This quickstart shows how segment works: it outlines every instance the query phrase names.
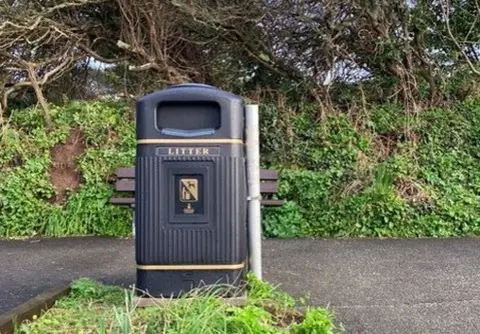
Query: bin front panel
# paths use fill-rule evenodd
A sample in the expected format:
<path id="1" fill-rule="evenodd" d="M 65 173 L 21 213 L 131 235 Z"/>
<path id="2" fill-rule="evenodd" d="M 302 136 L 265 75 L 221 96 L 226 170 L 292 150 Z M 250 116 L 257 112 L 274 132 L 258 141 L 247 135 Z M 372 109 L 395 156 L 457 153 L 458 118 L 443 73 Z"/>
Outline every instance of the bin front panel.
<path id="1" fill-rule="evenodd" d="M 186 85 L 150 94 L 137 102 L 136 208 L 135 222 L 136 236 L 136 260 L 138 265 L 217 264 L 232 264 L 246 262 L 247 253 L 246 200 L 246 184 L 243 101 L 238 97 L 209 87 Z"/>

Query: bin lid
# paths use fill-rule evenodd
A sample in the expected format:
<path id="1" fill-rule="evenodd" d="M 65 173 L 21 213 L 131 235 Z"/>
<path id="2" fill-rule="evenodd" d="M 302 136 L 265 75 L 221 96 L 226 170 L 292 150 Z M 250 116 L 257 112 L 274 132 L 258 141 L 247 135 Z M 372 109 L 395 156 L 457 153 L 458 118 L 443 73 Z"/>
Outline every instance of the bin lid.
<path id="1" fill-rule="evenodd" d="M 177 84 L 167 87 L 167 89 L 180 88 L 194 87 L 199 88 L 207 88 L 219 90 L 218 88 L 207 84 L 193 83 L 184 83 L 180 84 Z"/>

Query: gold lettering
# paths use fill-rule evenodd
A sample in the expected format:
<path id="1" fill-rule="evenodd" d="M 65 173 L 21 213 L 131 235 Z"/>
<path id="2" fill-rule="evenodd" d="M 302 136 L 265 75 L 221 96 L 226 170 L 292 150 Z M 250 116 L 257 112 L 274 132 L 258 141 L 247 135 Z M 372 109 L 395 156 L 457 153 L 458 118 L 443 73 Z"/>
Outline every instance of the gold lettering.
<path id="1" fill-rule="evenodd" d="M 210 155 L 210 153 L 209 148 L 201 147 L 169 147 L 164 149 L 166 149 L 166 154 L 170 156 L 179 155 L 187 156 L 191 156 L 195 155 L 197 156 L 206 155 Z"/>

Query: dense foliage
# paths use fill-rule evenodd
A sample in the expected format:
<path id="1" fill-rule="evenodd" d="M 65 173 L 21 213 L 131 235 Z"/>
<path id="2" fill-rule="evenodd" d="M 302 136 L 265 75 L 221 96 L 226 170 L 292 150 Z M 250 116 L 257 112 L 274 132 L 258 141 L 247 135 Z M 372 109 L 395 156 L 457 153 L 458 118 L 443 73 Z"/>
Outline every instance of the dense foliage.
<path id="1" fill-rule="evenodd" d="M 0 143 L 0 236 L 25 236 L 39 233 L 53 236 L 85 234 L 114 235 L 127 235 L 130 230 L 130 212 L 110 205 L 108 201 L 112 194 L 112 189 L 107 183 L 108 176 L 118 167 L 132 165 L 134 160 L 135 136 L 130 109 L 123 104 L 115 103 L 95 103 L 73 102 L 62 108 L 53 108 L 51 113 L 56 128 L 49 133 L 43 124 L 43 117 L 40 109 L 26 109 L 16 112 L 7 126 L 3 128 Z M 81 175 L 81 187 L 67 195 L 67 200 L 62 203 L 54 203 L 55 190 L 50 181 L 50 170 L 52 166 L 51 150 L 56 144 L 65 142 L 73 127 L 83 130 L 86 151 L 77 158 L 77 168 Z"/>
<path id="2" fill-rule="evenodd" d="M 282 209 L 268 210 L 265 216 L 264 231 L 269 236 L 431 236 L 446 236 L 480 234 L 480 155 L 478 151 L 480 136 L 480 101 L 471 100 L 464 103 L 441 109 L 433 108 L 416 115 L 405 114 L 393 106 L 376 107 L 366 119 L 350 119 L 345 115 L 329 116 L 326 120 L 316 123 L 304 112 L 295 117 L 292 128 L 277 127 L 277 135 L 264 135 L 264 152 L 288 152 L 278 161 L 270 157 L 281 169 L 282 182 L 279 196 L 289 201 Z M 288 146 L 289 150 L 272 151 L 274 147 Z M 293 136 L 285 136 L 285 131 L 290 131 Z"/>
<path id="3" fill-rule="evenodd" d="M 292 106 L 282 103 L 261 105 L 262 146 L 262 164 L 280 170 L 281 182 L 279 197 L 288 201 L 283 208 L 264 209 L 264 231 L 266 236 L 448 236 L 480 234 L 480 131 L 480 101 L 471 99 L 448 107 L 427 109 L 417 114 L 406 113 L 397 105 L 384 105 L 373 107 L 364 113 L 332 114 L 322 119 L 316 119 L 316 106 L 312 104 Z M 126 235 L 130 230 L 131 214 L 129 209 L 111 206 L 108 201 L 114 192 L 108 178 L 117 167 L 134 165 L 135 135 L 131 110 L 127 105 L 117 102 L 84 102 L 74 101 L 61 108 L 52 107 L 53 130 L 49 133 L 44 125 L 42 113 L 39 109 L 16 110 L 2 132 L 0 142 L 0 236 L 29 236 L 37 233 L 56 236 L 77 234 Z M 55 202 L 55 190 L 50 179 L 52 164 L 51 148 L 66 141 L 73 128 L 83 132 L 85 150 L 76 159 L 81 178 L 80 187 L 69 193 L 63 202 Z"/>

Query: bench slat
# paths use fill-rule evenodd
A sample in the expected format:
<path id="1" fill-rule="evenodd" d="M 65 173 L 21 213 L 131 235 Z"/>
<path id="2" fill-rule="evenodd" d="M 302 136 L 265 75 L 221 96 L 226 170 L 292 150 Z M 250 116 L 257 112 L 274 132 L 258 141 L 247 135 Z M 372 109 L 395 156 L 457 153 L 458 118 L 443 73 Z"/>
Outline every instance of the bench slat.
<path id="1" fill-rule="evenodd" d="M 133 167 L 126 167 L 124 168 L 120 168 L 116 170 L 115 174 L 119 179 L 123 178 L 130 179 L 134 179 L 135 177 L 135 168 Z M 278 180 L 279 176 L 279 175 L 278 171 L 274 170 L 265 169 L 261 169 L 260 172 L 260 178 L 261 180 L 270 181 Z"/>
<path id="2" fill-rule="evenodd" d="M 279 175 L 278 171 L 274 170 L 265 169 L 261 169 L 260 172 L 260 179 L 262 180 L 266 180 L 275 181 L 279 179 Z"/>
<path id="3" fill-rule="evenodd" d="M 122 179 L 117 181 L 116 180 L 115 187 L 116 191 L 123 192 L 134 192 L 135 190 L 135 180 L 131 179 Z"/>
<path id="4" fill-rule="evenodd" d="M 263 199 L 265 200 L 261 200 L 261 205 L 266 206 L 281 206 L 286 202 L 283 200 L 277 200 Z"/>
<path id="5" fill-rule="evenodd" d="M 278 191 L 278 184 L 275 182 L 264 182 L 260 183 L 260 193 L 270 194 L 277 193 Z"/>
<path id="6" fill-rule="evenodd" d="M 125 168 L 120 168 L 116 170 L 115 175 L 119 178 L 135 178 L 135 168 L 133 167 L 123 167 Z"/>
<path id="7" fill-rule="evenodd" d="M 133 205 L 135 202 L 135 198 L 131 197 L 124 197 L 122 198 L 112 198 L 110 201 L 111 204 L 118 205 Z"/>

